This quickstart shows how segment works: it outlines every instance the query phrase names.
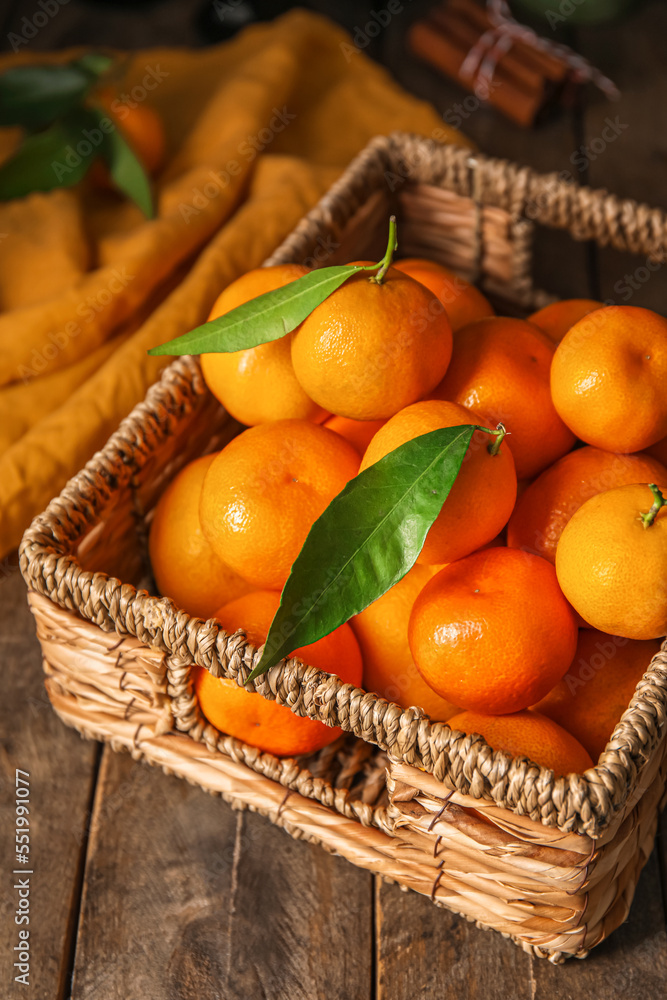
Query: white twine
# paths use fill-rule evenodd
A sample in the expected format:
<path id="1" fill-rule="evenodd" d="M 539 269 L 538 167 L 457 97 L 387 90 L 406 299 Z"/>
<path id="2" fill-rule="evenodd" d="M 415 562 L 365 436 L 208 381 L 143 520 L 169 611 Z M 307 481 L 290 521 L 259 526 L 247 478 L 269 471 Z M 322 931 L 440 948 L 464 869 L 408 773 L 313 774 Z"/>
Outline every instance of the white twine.
<path id="1" fill-rule="evenodd" d="M 520 41 L 533 48 L 561 59 L 570 69 L 572 78 L 578 83 L 592 82 L 609 98 L 616 100 L 621 96 L 616 85 L 583 57 L 565 45 L 549 41 L 537 35 L 533 29 L 516 21 L 511 14 L 507 0 L 487 0 L 488 17 L 493 26 L 484 33 L 469 52 L 460 69 L 461 77 L 469 79 L 472 83 L 475 94 L 482 99 L 488 98 L 498 62 L 511 48 L 516 41 Z"/>

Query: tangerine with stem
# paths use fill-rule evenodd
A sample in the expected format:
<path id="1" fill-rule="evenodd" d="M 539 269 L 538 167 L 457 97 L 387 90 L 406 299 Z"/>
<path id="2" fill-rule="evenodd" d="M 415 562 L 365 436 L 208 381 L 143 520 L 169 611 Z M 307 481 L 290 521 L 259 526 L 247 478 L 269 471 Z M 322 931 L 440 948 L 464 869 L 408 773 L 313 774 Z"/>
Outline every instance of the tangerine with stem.
<path id="1" fill-rule="evenodd" d="M 556 552 L 556 570 L 561 588 L 570 603 L 587 623 L 600 631 L 631 639 L 644 640 L 662 637 L 667 633 L 667 511 L 664 498 L 665 486 L 652 483 L 616 487 L 589 499 L 575 513 L 562 532 Z"/>
<path id="2" fill-rule="evenodd" d="M 292 341 L 292 360 L 297 378 L 308 395 L 322 407 L 336 415 L 357 420 L 383 420 L 431 391 L 445 374 L 452 352 L 452 333 L 446 314 L 436 296 L 423 285 L 391 266 L 395 245 L 395 222 L 392 218 L 388 248 L 378 271 L 371 275 L 360 270 L 312 311 L 301 324 Z M 368 270 L 375 266 L 363 261 L 355 265 Z"/>

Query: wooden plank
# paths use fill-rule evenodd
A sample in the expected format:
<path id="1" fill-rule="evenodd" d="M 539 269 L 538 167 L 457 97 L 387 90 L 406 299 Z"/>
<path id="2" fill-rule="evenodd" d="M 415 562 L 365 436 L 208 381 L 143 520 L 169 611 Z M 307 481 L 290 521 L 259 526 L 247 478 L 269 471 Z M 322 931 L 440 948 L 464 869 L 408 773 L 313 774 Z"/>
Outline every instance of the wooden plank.
<path id="1" fill-rule="evenodd" d="M 533 998 L 555 1000 L 570 1000 L 575 997 L 593 997 L 597 1000 L 615 1000 L 619 997 L 629 1000 L 652 1000 L 664 994 L 667 980 L 667 936 L 657 854 L 654 850 L 641 876 L 630 915 L 626 923 L 595 949 L 588 958 L 582 961 L 569 961 L 559 968 L 537 959 L 533 960 L 531 973 L 534 986 Z"/>
<path id="2" fill-rule="evenodd" d="M 479 929 L 461 917 L 436 907 L 427 897 L 401 891 L 398 886 L 385 884 L 378 879 L 376 895 L 377 1000 L 414 1000 L 415 996 L 442 1000 L 509 1000 L 533 1000 L 529 979 L 530 957 L 498 933 Z"/>
<path id="3" fill-rule="evenodd" d="M 666 928 L 667 926 L 667 813 L 663 812 L 659 818 L 655 851 L 658 859 L 658 869 L 660 880 L 661 894 L 663 906 L 663 920 Z"/>
<path id="4" fill-rule="evenodd" d="M 93 6 L 74 0 L 59 3 L 57 11 L 50 5 L 47 13 L 33 0 L 19 0 L 4 18 L 0 40 L 0 50 L 21 52 L 58 49 L 78 45 L 126 50 L 159 46 L 194 46 L 202 42 L 196 24 L 196 16 L 201 8 L 201 0 L 163 0 L 158 4 L 123 4 L 120 8 L 115 4 L 97 3 Z"/>
<path id="5" fill-rule="evenodd" d="M 630 1000 L 652 1000 L 663 993 L 667 975 L 667 938 L 658 860 L 655 851 L 642 875 L 629 920 L 584 961 L 569 960 L 560 967 L 528 955 L 496 933 L 479 930 L 458 916 L 436 909 L 430 901 L 413 893 L 404 894 L 395 886 L 378 885 L 377 897 L 377 1000 L 411 1000 L 416 996 L 476 1000 L 505 1000 L 509 995 L 514 1000 L 573 1000 L 576 996 L 593 997 L 597 1000 L 615 1000 L 618 995 Z"/>
<path id="6" fill-rule="evenodd" d="M 664 183 L 667 148 L 662 124 L 667 96 L 667 73 L 665 69 L 663 40 L 667 31 L 667 5 L 653 3 L 639 10 L 622 26 L 602 26 L 578 32 L 579 47 L 583 54 L 612 77 L 621 90 L 621 100 L 611 103 L 596 95 L 589 103 L 585 113 L 583 141 L 578 150 L 578 161 L 588 161 L 589 182 L 596 187 L 602 187 L 623 198 L 630 198 L 667 210 L 667 194 Z M 601 294 L 604 299 L 612 299 L 618 304 L 645 306 L 667 315 L 666 265 L 648 267 L 645 256 L 625 255 L 610 248 L 599 252 Z"/>
<path id="7" fill-rule="evenodd" d="M 295 841 L 261 816 L 233 811 L 227 804 L 180 781 L 105 748 L 93 816 L 76 957 L 73 997 L 77 1000 L 187 1000 L 223 996 L 228 1000 L 260 996 L 279 998 L 367 998 L 371 995 L 371 876 L 309 844 Z"/>
<path id="8" fill-rule="evenodd" d="M 34 634 L 34 624 L 26 603 L 25 587 L 14 561 L 6 560 L 0 566 L 0 661 L 2 665 L 3 688 L 0 703 L 0 826 L 2 833 L 0 854 L 5 889 L 0 895 L 0 980 L 6 1000 L 29 996 L 33 1000 L 59 1000 L 69 995 L 69 974 L 70 952 L 76 925 L 88 816 L 96 768 L 97 744 L 82 741 L 76 732 L 65 727 L 54 714 L 44 692 L 40 650 Z M 15 852 L 15 769 L 29 772 L 29 865 L 19 865 Z M 13 969 L 19 929 L 29 931 L 29 988 L 13 979 L 23 970 Z M 19 892 L 9 887 L 29 878 L 29 924 L 14 924 Z M 21 868 L 34 874 L 12 876 L 13 870 Z"/>

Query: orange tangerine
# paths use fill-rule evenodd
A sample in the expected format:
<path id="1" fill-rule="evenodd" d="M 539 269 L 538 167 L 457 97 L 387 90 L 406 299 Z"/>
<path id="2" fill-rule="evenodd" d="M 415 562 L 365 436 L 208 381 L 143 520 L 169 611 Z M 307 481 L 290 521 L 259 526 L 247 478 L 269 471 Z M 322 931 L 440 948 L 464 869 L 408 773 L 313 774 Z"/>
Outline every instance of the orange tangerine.
<path id="1" fill-rule="evenodd" d="M 343 732 L 340 728 L 327 726 L 322 722 L 293 714 L 289 707 L 267 700 L 257 692 L 248 692 L 228 678 L 215 678 L 204 668 L 195 668 L 195 688 L 202 712 L 211 723 L 221 731 L 278 756 L 308 754 L 320 749 L 337 739 Z M 350 626 L 345 624 L 313 644 L 296 649 L 293 654 L 309 665 L 326 672 L 336 674 L 345 682 L 357 686 L 361 683 L 362 663 L 359 648 Z M 242 630 L 251 644 L 258 648 L 263 644 L 280 602 L 279 592 L 257 591 L 243 596 L 218 610 L 216 616 L 229 634 Z"/>
<path id="2" fill-rule="evenodd" d="M 528 316 L 528 321 L 539 327 L 556 345 L 575 323 L 590 313 L 602 307 L 603 303 L 595 300 L 585 299 L 567 299 L 552 303 Z"/>
<path id="3" fill-rule="evenodd" d="M 258 588 L 281 589 L 313 523 L 359 469 L 359 455 L 351 445 L 335 432 L 305 420 L 283 420 L 252 427 L 233 439 L 218 455 L 207 472 L 201 492 L 200 517 L 203 531 L 214 550 L 241 575 Z"/>
<path id="4" fill-rule="evenodd" d="M 291 348 L 294 332 L 277 340 L 238 352 L 220 353 L 205 353 L 201 355 L 202 374 L 210 390 L 234 418 L 247 425 L 251 426 L 281 419 L 322 420 L 327 414 L 307 396 L 297 379 L 291 362 Z M 214 319 L 259 296 L 291 283 L 307 273 L 307 268 L 297 264 L 286 264 L 251 270 L 226 287 L 216 300 L 208 320 Z"/>
<path id="5" fill-rule="evenodd" d="M 433 261 L 421 258 L 406 258 L 395 263 L 395 267 L 419 281 L 433 292 L 445 308 L 453 331 L 480 319 L 494 315 L 493 308 L 486 298 L 476 287 L 447 268 Z"/>
<path id="6" fill-rule="evenodd" d="M 212 616 L 219 606 L 251 590 L 252 586 L 222 561 L 214 551 L 202 532 L 199 516 L 199 505 L 202 486 L 206 474 L 215 458 L 214 453 L 192 461 L 182 469 L 163 493 L 156 506 L 149 536 L 149 553 L 154 577 L 160 593 L 171 598 L 175 604 L 192 615 L 206 619 Z"/>
<path id="7" fill-rule="evenodd" d="M 505 438 L 496 454 L 491 454 L 489 449 L 494 439 L 487 433 L 476 431 L 457 477 L 440 513 L 428 533 L 418 562 L 430 564 L 448 563 L 467 555 L 494 539 L 507 522 L 514 506 L 517 484 L 512 454 Z M 485 425 L 482 417 L 463 406 L 441 400 L 426 400 L 408 406 L 386 422 L 373 438 L 362 460 L 360 472 L 374 464 L 388 453 L 406 442 L 436 429 L 467 424 Z M 483 502 L 486 496 L 493 496 L 493 503 Z"/>
<path id="8" fill-rule="evenodd" d="M 448 724 L 452 730 L 481 735 L 493 749 L 503 751 L 515 757 L 527 757 L 535 763 L 553 770 L 557 776 L 573 773 L 582 773 L 594 765 L 589 754 L 576 738 L 550 718 L 533 710 L 529 709 L 512 714 L 497 716 L 469 711 L 464 712 L 449 719 Z"/>
<path id="9" fill-rule="evenodd" d="M 572 448 L 575 437 L 556 412 L 550 395 L 549 374 L 554 352 L 553 345 L 542 331 L 524 320 L 496 317 L 471 324 L 455 333 L 452 360 L 445 377 L 432 396 L 441 399 L 452 400 L 476 411 L 493 425 L 500 421 L 507 427 L 518 478 L 533 477 Z"/>
<path id="10" fill-rule="evenodd" d="M 320 304 L 301 324 L 292 341 L 292 360 L 297 378 L 308 395 L 322 407 L 337 415 L 357 420 L 377 420 L 386 419 L 432 390 L 444 375 L 451 356 L 452 337 L 450 324 L 439 300 L 426 287 L 391 266 L 381 284 L 375 283 L 367 271 L 355 275 Z"/>
<path id="11" fill-rule="evenodd" d="M 493 547 L 459 560 L 442 569 L 424 588 L 415 601 L 409 624 L 409 643 L 416 664 L 425 681 L 445 699 L 466 709 L 499 715 L 518 711 L 533 704 L 546 694 L 565 674 L 574 656 L 577 638 L 577 630 L 572 612 L 559 587 L 553 566 L 542 558 L 516 549 Z"/>

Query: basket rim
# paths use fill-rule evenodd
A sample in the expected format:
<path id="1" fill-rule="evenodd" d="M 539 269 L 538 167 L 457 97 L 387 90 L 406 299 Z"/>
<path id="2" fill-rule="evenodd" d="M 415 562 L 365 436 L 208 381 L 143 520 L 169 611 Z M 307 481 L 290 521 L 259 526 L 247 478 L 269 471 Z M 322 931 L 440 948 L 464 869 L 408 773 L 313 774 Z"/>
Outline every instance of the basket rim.
<path id="1" fill-rule="evenodd" d="M 597 764 L 583 774 L 556 778 L 550 770 L 490 748 L 481 736 L 463 734 L 442 723 L 431 723 L 420 708 L 403 708 L 291 658 L 247 684 L 258 654 L 240 632 L 229 636 L 215 620 L 202 621 L 177 608 L 169 598 L 158 598 L 106 574 L 82 569 L 73 552 L 80 537 L 96 523 L 111 498 L 127 485 L 183 418 L 192 414 L 207 393 L 196 358 L 184 357 L 172 362 L 105 445 L 30 524 L 19 548 L 20 569 L 28 586 L 66 610 L 73 611 L 107 631 L 136 636 L 143 643 L 207 669 L 215 676 L 226 676 L 299 714 L 342 728 L 475 798 L 484 798 L 544 825 L 599 838 L 627 803 L 650 756 L 662 738 L 667 711 L 667 640 L 650 665 Z M 667 255 L 667 217 L 665 213 L 571 184 L 504 161 L 400 133 L 374 138 L 266 263 L 289 262 L 318 235 L 340 231 L 389 170 L 411 183 L 431 183 L 519 213 L 541 189 L 556 197 L 534 221 L 567 229 L 577 238 L 595 238 L 630 251 Z M 628 213 L 637 212 L 651 225 L 631 226 Z"/>

